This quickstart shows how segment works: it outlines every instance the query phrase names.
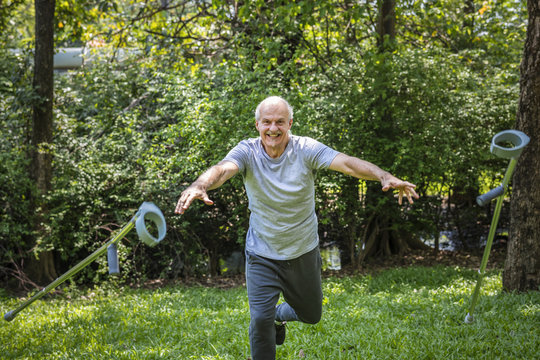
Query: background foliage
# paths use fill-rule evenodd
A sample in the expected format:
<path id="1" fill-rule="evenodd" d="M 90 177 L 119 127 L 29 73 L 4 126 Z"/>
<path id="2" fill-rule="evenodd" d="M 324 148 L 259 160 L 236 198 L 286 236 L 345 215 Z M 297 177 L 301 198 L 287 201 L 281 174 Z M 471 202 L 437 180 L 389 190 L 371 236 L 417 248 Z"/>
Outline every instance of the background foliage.
<path id="1" fill-rule="evenodd" d="M 526 14 L 522 1 L 405 1 L 396 6 L 396 42 L 389 52 L 377 49 L 377 2 L 323 1 L 113 1 L 65 1 L 57 1 L 56 32 L 58 46 L 86 46 L 94 61 L 79 69 L 55 74 L 54 190 L 48 195 L 47 235 L 35 241 L 35 235 L 25 225 L 38 209 L 31 209 L 26 199 L 33 190 L 27 176 L 27 150 L 30 119 L 32 33 L 27 1 L 2 8 L 0 72 L 0 179 L 0 234 L 1 238 L 0 275 L 4 283 L 24 273 L 25 261 L 40 249 L 55 249 L 56 265 L 60 273 L 97 248 L 130 219 L 142 201 L 153 201 L 163 210 L 168 222 L 168 238 L 152 250 L 140 244 L 133 232 L 121 243 L 121 262 L 126 280 L 218 273 L 219 260 L 242 248 L 249 214 L 240 179 L 234 179 L 210 195 L 217 205 L 210 207 L 197 204 L 181 218 L 172 214 L 180 191 L 209 166 L 216 163 L 241 139 L 255 136 L 253 110 L 268 95 L 280 94 L 295 107 L 294 133 L 313 137 L 343 152 L 361 157 L 417 184 L 421 199 L 412 207 L 399 210 L 376 186 L 331 173 L 319 173 L 317 197 L 321 242 L 338 242 L 346 261 L 360 261 L 367 256 L 385 255 L 383 250 L 365 250 L 373 229 L 373 214 L 385 215 L 387 227 L 402 237 L 409 248 L 446 230 L 454 230 L 463 246 L 475 246 L 489 218 L 490 212 L 474 207 L 474 198 L 500 180 L 505 164 L 489 155 L 489 142 L 494 133 L 513 126 L 518 96 L 519 62 L 525 32 Z M 95 282 L 106 274 L 106 259 L 101 259 L 78 276 L 78 281 Z M 404 250 L 393 245 L 387 248 L 390 254 Z"/>

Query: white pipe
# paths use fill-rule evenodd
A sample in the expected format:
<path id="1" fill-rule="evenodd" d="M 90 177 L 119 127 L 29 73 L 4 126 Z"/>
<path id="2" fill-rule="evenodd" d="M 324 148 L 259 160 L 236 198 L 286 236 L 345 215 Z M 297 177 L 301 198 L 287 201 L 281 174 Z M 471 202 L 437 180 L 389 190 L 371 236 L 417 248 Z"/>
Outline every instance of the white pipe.
<path id="1" fill-rule="evenodd" d="M 53 60 L 54 69 L 71 69 L 78 68 L 82 66 L 84 62 L 83 51 L 83 47 L 79 48 L 60 48 L 56 54 L 55 52 Z"/>

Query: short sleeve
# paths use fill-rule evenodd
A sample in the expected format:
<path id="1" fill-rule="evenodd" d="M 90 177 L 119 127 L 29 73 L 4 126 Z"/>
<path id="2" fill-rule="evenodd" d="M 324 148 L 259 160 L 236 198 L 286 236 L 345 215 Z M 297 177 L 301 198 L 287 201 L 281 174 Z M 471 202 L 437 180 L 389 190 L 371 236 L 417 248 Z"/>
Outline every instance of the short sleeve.
<path id="1" fill-rule="evenodd" d="M 307 137 L 305 139 L 305 154 L 307 162 L 309 163 L 312 169 L 316 170 L 327 169 L 331 164 L 334 159 L 339 153 L 339 152 L 320 142 L 311 138 Z"/>
<path id="2" fill-rule="evenodd" d="M 238 143 L 233 149 L 232 148 L 222 161 L 230 161 L 237 165 L 240 173 L 245 173 L 246 165 L 248 161 L 249 151 L 249 147 L 245 140 Z"/>

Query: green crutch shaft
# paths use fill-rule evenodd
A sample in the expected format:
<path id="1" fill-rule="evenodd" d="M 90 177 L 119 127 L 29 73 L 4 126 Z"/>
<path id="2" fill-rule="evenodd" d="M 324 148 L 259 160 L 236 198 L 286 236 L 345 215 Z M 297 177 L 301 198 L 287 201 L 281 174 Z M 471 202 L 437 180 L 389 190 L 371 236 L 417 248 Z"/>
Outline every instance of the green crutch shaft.
<path id="1" fill-rule="evenodd" d="M 58 286 L 76 274 L 91 263 L 102 254 L 107 251 L 108 246 L 121 240 L 135 225 L 137 214 L 128 224 L 123 227 L 117 235 L 80 262 L 69 270 L 22 304 L 17 308 L 5 314 L 5 320 L 10 321 L 22 310 L 51 291 Z"/>
<path id="2" fill-rule="evenodd" d="M 501 186 L 503 190 L 501 195 L 497 199 L 496 206 L 494 212 L 486 245 L 483 255 L 480 268 L 478 272 L 478 277 L 475 289 L 471 301 L 468 313 L 465 320 L 467 322 L 473 322 L 473 313 L 478 299 L 489 257 L 501 211 L 504 200 L 504 194 L 505 194 L 509 183 L 518 160 L 512 157 L 509 164 L 502 182 Z"/>

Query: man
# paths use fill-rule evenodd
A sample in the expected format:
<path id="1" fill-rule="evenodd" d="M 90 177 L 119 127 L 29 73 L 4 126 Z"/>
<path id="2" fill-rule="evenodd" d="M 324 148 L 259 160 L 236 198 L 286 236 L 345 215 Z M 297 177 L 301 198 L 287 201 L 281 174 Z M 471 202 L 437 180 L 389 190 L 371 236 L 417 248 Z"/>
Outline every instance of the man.
<path id="1" fill-rule="evenodd" d="M 250 224 L 246 238 L 246 281 L 251 318 L 249 332 L 252 360 L 275 359 L 275 346 L 284 342 L 286 321 L 299 321 L 314 324 L 320 320 L 322 311 L 321 262 L 318 246 L 317 219 L 315 214 L 314 183 L 316 170 L 327 168 L 362 179 L 380 181 L 383 191 L 397 188 L 400 205 L 404 195 L 411 204 L 418 196 L 414 189 L 416 185 L 401 180 L 371 163 L 338 152 L 308 137 L 293 136 L 290 132 L 293 122 L 293 110 L 286 100 L 273 96 L 261 101 L 255 112 L 255 125 L 261 137 L 242 141 L 220 162 L 203 173 L 196 181 L 183 191 L 178 201 L 175 212 L 181 215 L 196 198 L 209 205 L 213 204 L 206 191 L 217 188 L 238 173 L 242 174 L 247 195 L 249 200 Z M 276 306 L 281 292 L 286 302 Z"/>

